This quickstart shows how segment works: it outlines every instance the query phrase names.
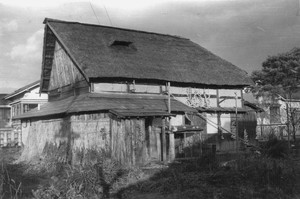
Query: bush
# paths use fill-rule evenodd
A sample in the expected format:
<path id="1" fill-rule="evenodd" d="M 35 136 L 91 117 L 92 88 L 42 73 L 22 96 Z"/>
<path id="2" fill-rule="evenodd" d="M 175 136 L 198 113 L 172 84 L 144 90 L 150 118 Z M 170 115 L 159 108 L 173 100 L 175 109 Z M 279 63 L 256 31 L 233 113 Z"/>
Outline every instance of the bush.
<path id="1" fill-rule="evenodd" d="M 288 156 L 289 155 L 289 151 L 288 142 L 284 140 L 280 140 L 275 136 L 270 136 L 267 142 L 265 142 L 262 146 L 264 156 L 265 155 L 272 158 L 284 158 Z"/>
<path id="2" fill-rule="evenodd" d="M 83 152 L 78 152 L 78 154 L 82 154 L 82 157 L 92 158 L 94 160 L 88 161 L 83 159 L 80 162 L 80 164 L 70 165 L 65 164 L 61 172 L 56 176 L 52 176 L 52 181 L 49 186 L 41 187 L 33 192 L 34 197 L 38 199 L 59 198 L 63 199 L 80 198 L 109 198 L 111 190 L 116 182 L 120 180 L 127 172 L 127 169 L 122 167 L 119 163 L 109 158 L 100 151 L 94 150 L 87 150 Z M 52 159 L 49 156 L 46 160 Z M 48 164 L 40 164 L 43 165 L 50 165 Z"/>

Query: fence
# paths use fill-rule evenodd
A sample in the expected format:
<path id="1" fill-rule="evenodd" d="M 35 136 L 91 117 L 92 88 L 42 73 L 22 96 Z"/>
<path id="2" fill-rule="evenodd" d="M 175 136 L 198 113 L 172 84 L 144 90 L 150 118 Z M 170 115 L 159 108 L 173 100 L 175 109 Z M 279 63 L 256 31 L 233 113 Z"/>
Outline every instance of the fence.
<path id="1" fill-rule="evenodd" d="M 18 146 L 20 142 L 20 137 L 19 132 L 14 131 L 13 128 L 0 128 L 0 147 L 9 147 Z"/>
<path id="2" fill-rule="evenodd" d="M 287 125 L 285 124 L 278 123 L 276 124 L 258 124 L 256 129 L 257 135 L 256 139 L 263 141 L 268 139 L 270 135 L 274 135 L 280 139 L 284 139 L 287 135 Z"/>

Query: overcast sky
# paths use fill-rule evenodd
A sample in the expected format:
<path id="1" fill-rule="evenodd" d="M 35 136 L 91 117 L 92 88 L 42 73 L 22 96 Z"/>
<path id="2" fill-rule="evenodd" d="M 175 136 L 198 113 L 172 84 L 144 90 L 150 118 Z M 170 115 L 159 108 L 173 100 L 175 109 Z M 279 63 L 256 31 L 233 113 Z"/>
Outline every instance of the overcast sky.
<path id="1" fill-rule="evenodd" d="M 9 93 L 40 78 L 42 53 L 43 31 L 43 21 L 45 17 L 57 19 L 90 23 L 162 33 L 181 36 L 188 38 L 228 61 L 250 73 L 254 70 L 260 69 L 263 61 L 269 56 L 284 52 L 296 47 L 300 47 L 300 23 L 299 0 L 89 0 L 75 0 L 71 1 L 63 0 L 0 0 L 0 93 Z"/>

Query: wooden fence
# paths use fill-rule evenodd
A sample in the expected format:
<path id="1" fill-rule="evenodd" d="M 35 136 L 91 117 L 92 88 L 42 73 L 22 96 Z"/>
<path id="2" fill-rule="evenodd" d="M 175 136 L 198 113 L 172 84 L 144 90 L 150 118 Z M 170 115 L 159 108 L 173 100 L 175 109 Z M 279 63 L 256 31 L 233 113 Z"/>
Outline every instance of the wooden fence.
<path id="1" fill-rule="evenodd" d="M 287 137 L 287 125 L 285 124 L 278 123 L 276 124 L 258 124 L 256 129 L 257 135 L 257 139 L 262 141 L 264 140 L 268 140 L 268 139 L 270 135 L 274 135 L 279 138 L 281 139 L 285 139 L 283 138 Z"/>
<path id="2" fill-rule="evenodd" d="M 13 131 L 13 128 L 0 128 L 0 147 L 9 147 L 18 146 L 20 142 L 20 137 L 19 132 L 17 132 Z"/>

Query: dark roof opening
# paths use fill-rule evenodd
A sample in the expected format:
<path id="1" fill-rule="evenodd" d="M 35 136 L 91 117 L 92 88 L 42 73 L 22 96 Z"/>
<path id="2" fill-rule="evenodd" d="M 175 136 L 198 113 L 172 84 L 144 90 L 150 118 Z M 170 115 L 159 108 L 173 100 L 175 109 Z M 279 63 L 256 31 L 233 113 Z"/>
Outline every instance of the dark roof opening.
<path id="1" fill-rule="evenodd" d="M 113 46 L 124 46 L 129 47 L 133 42 L 128 41 L 124 41 L 116 40 L 110 45 Z"/>

